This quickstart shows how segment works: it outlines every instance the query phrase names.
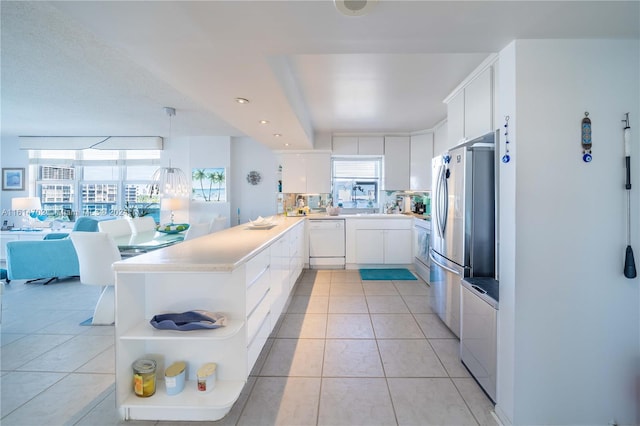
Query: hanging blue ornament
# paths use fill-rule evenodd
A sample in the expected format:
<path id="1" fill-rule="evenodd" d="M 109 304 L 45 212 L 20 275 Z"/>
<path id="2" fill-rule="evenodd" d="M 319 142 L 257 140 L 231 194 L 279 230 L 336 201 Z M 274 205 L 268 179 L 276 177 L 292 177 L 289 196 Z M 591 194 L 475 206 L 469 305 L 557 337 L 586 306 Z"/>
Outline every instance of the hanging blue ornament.
<path id="1" fill-rule="evenodd" d="M 592 160 L 592 155 L 589 153 L 585 153 L 583 156 L 583 161 L 587 163 L 591 162 Z"/>
<path id="2" fill-rule="evenodd" d="M 508 154 L 504 154 L 502 158 L 502 162 L 504 163 L 508 163 L 510 160 L 510 156 Z"/>

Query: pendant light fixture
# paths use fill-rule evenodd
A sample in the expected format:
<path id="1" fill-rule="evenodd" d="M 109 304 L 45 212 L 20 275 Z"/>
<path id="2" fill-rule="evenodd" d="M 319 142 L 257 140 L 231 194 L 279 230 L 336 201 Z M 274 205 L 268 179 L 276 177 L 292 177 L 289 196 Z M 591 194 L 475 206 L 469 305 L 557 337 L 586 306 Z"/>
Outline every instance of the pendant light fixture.
<path id="1" fill-rule="evenodd" d="M 190 184 L 184 172 L 180 168 L 172 167 L 169 161 L 169 167 L 162 167 L 155 171 L 152 177 L 153 192 L 157 193 L 160 198 L 187 198 L 190 193 Z M 169 117 L 169 140 L 172 135 L 171 118 L 176 115 L 176 110 L 172 107 L 165 107 L 164 110 Z"/>

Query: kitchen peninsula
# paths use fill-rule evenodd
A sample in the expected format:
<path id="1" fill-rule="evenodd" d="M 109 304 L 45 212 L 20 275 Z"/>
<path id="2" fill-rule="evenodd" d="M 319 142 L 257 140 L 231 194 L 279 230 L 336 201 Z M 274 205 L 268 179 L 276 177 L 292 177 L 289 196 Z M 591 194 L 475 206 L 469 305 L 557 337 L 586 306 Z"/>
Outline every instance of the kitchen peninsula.
<path id="1" fill-rule="evenodd" d="M 261 350 L 285 306 L 291 290 L 303 268 L 304 228 L 305 217 L 278 217 L 269 229 L 255 229 L 242 225 L 115 263 L 116 275 L 116 404 L 121 418 L 127 420 L 217 420 L 226 415 L 238 397 Z M 180 331 L 155 329 L 148 322 L 155 314 L 178 313 L 196 309 L 225 314 L 228 321 L 226 326 L 214 330 Z M 151 358 L 157 361 L 157 389 L 154 396 L 143 398 L 134 395 L 132 365 L 139 358 Z M 180 395 L 168 396 L 164 384 L 164 369 L 178 360 L 187 363 L 186 384 Z M 217 386 L 209 393 L 198 391 L 196 384 L 196 371 L 210 361 L 217 364 Z"/>

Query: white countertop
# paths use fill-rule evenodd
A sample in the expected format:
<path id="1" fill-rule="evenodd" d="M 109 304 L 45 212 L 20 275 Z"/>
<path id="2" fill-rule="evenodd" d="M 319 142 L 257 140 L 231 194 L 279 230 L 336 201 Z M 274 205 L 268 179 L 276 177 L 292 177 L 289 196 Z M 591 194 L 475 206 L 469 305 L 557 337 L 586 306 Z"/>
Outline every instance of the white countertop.
<path id="1" fill-rule="evenodd" d="M 226 272 L 231 271 L 246 262 L 267 247 L 286 231 L 307 217 L 292 217 L 274 216 L 273 221 L 276 225 L 272 228 L 264 230 L 256 229 L 249 229 L 249 224 L 240 225 L 168 247 L 137 256 L 115 263 L 113 268 L 117 271 L 138 272 L 153 272 L 173 271 L 196 272 L 215 271 Z"/>

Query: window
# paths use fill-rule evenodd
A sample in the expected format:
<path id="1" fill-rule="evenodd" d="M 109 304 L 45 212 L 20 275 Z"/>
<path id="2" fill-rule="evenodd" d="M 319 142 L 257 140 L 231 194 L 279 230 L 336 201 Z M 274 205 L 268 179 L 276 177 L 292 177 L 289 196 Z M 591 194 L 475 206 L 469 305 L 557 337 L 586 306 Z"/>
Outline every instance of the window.
<path id="1" fill-rule="evenodd" d="M 344 208 L 378 208 L 380 198 L 379 190 L 381 177 L 382 163 L 382 157 L 367 157 L 363 158 L 345 157 L 332 157 L 332 196 L 334 205 L 342 204 Z"/>
<path id="2" fill-rule="evenodd" d="M 43 208 L 50 217 L 68 217 L 72 212 L 76 215 L 117 215 L 135 210 L 137 214 L 150 214 L 159 222 L 159 200 L 150 194 L 151 176 L 158 167 L 161 151 L 135 151 L 91 150 L 78 151 L 60 150 L 30 150 L 29 154 L 33 175 L 37 176 L 35 183 L 36 195 L 40 197 Z"/>

